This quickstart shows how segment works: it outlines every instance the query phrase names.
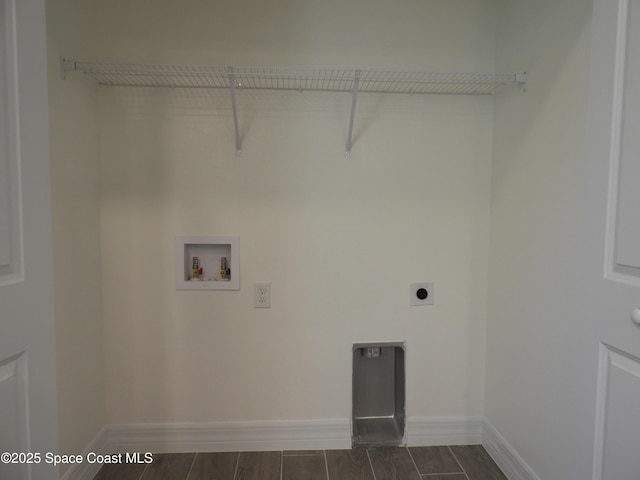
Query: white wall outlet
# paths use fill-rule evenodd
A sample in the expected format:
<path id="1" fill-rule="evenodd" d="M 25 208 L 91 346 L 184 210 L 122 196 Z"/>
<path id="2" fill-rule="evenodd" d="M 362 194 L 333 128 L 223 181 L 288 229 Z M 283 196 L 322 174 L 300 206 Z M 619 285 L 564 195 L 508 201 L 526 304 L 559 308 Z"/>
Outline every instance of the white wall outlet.
<path id="1" fill-rule="evenodd" d="M 412 283 L 410 286 L 410 306 L 429 305 L 434 305 L 434 287 L 433 283 Z"/>
<path id="2" fill-rule="evenodd" d="M 268 282 L 255 282 L 253 285 L 253 308 L 270 308 L 271 304 L 271 284 Z"/>

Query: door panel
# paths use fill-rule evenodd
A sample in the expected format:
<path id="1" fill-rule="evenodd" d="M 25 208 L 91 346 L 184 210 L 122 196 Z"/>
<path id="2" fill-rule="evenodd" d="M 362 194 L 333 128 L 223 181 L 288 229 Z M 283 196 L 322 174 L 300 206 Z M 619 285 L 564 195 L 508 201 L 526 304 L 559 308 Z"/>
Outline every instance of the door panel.
<path id="1" fill-rule="evenodd" d="M 48 148 L 48 116 L 45 19 L 45 0 L 0 0 L 0 452 L 12 452 L 18 455 L 56 453 L 58 436 L 56 395 L 50 178 Z M 43 461 L 31 464 L 0 463 L 0 479 L 39 480 L 58 478 L 58 469 Z"/>
<path id="2" fill-rule="evenodd" d="M 27 417 L 27 390 L 28 386 L 27 375 L 27 362 L 24 352 L 0 362 L 0 404 L 4 413 L 0 416 L 0 452 L 27 452 L 29 435 Z M 27 470 L 25 464 L 0 463 L 0 478 L 27 478 Z"/>
<path id="3" fill-rule="evenodd" d="M 617 480 L 637 480 L 640 469 L 640 457 L 637 453 L 638 443 L 640 439 L 640 418 L 637 414 L 637 403 L 640 398 L 640 359 L 607 345 L 603 344 L 601 348 L 601 359 L 598 385 L 597 438 L 595 457 L 596 463 L 596 479 Z"/>
<path id="4" fill-rule="evenodd" d="M 591 129 L 588 133 L 588 155 L 597 152 L 594 164 L 609 165 L 608 201 L 606 231 L 604 280 L 600 286 L 599 310 L 602 322 L 595 430 L 594 435 L 593 480 L 637 480 L 640 470 L 640 459 L 637 448 L 640 443 L 640 418 L 637 413 L 640 396 L 640 328 L 631 321 L 631 312 L 640 307 L 640 139 L 637 129 L 640 124 L 640 0 L 594 0 L 592 35 L 590 98 Z"/>
<path id="5" fill-rule="evenodd" d="M 637 129 L 640 124 L 640 89 L 637 84 L 637 79 L 640 79 L 640 5 L 638 1 L 633 0 L 628 3 L 626 11 L 626 17 L 620 16 L 620 28 L 626 27 L 624 63 L 620 68 L 624 71 L 621 103 L 620 168 L 618 208 L 616 239 L 616 264 L 622 267 L 633 268 L 633 275 L 638 276 L 640 269 L 640 191 L 637 184 L 640 179 L 640 164 L 637 160 L 637 156 L 640 151 L 640 137 L 637 133 Z"/>
<path id="6" fill-rule="evenodd" d="M 0 65 L 4 65 L 4 68 L 0 67 L 0 192 L 2 192 L 0 199 L 0 273 L 5 270 L 10 263 L 10 231 L 11 231 L 9 218 L 9 156 L 9 135 L 8 128 L 10 115 L 8 109 L 9 102 L 8 98 L 12 89 L 8 88 L 9 75 L 9 64 L 7 52 L 5 48 L 0 48 Z M 4 24 L 0 31 L 0 44 L 5 45 L 9 45 L 10 37 L 8 34 L 6 24 L 8 15 L 7 15 L 5 2 L 0 2 L 0 21 Z"/>
<path id="7" fill-rule="evenodd" d="M 7 0 L 0 0 L 0 45 L 4 46 L 0 50 L 0 284 L 14 280 L 20 276 L 20 268 L 19 261 L 21 257 L 20 244 L 18 178 L 19 168 L 17 150 L 17 86 L 15 80 L 17 74 L 16 69 L 15 47 L 16 42 L 14 12 L 12 4 Z"/>
<path id="8" fill-rule="evenodd" d="M 640 136 L 637 132 L 637 127 L 640 123 L 640 89 L 637 84 L 640 79 L 640 2 L 636 0 L 620 0 L 609 4 L 611 8 L 616 10 L 617 23 L 615 27 L 617 34 L 615 49 L 615 62 L 612 128 L 611 143 L 611 169 L 608 229 L 608 271 L 610 278 L 640 285 L 640 213 L 640 189 L 637 184 L 640 179 L 640 163 L 637 156 L 640 151 Z"/>

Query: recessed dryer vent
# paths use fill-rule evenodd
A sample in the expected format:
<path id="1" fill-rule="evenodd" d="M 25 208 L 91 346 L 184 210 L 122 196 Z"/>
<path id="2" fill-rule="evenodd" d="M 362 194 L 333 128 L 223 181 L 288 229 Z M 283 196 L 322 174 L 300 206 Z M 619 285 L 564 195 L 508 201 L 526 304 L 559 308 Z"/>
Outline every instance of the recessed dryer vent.
<path id="1" fill-rule="evenodd" d="M 353 345 L 352 438 L 352 446 L 397 446 L 405 444 L 405 343 L 359 343 Z"/>

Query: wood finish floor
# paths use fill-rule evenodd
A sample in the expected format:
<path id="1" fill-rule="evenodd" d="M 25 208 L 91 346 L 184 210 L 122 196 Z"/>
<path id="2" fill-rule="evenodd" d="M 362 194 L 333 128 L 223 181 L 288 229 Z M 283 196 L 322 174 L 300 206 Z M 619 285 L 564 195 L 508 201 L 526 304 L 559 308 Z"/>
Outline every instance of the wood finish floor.
<path id="1" fill-rule="evenodd" d="M 351 450 L 203 453 L 154 454 L 152 464 L 124 464 L 104 465 L 93 480 L 508 480 L 481 445 L 464 446 L 359 448 Z"/>

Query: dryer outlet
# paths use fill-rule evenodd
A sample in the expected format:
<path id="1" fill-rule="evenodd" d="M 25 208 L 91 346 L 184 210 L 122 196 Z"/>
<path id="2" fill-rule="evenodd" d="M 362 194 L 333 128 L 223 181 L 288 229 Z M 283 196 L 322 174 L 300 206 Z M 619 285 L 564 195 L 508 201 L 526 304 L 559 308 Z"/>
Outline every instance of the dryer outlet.
<path id="1" fill-rule="evenodd" d="M 434 283 L 412 283 L 410 286 L 410 306 L 430 305 L 434 304 Z"/>

